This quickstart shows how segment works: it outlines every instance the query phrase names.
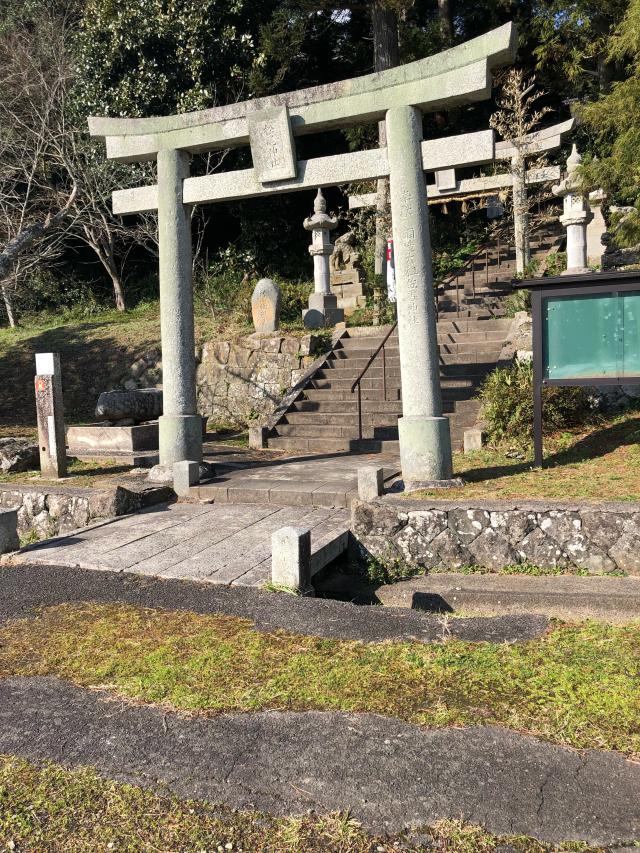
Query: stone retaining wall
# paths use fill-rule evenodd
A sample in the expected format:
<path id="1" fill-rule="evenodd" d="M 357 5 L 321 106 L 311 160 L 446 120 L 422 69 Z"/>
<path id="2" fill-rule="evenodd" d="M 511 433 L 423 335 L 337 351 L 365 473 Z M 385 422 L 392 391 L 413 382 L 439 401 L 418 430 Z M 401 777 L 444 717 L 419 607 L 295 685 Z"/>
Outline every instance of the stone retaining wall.
<path id="1" fill-rule="evenodd" d="M 352 511 L 352 531 L 364 556 L 371 555 L 390 565 L 397 562 L 426 569 L 457 569 L 475 566 L 498 570 L 510 565 L 526 563 L 543 568 L 581 569 L 594 574 L 620 571 L 640 576 L 640 504 L 603 503 L 597 504 L 537 501 L 516 503 L 469 503 L 412 501 L 394 498 L 385 498 L 371 503 L 355 501 Z"/>
<path id="2" fill-rule="evenodd" d="M 18 509 L 18 533 L 23 537 L 33 532 L 41 539 L 84 527 L 100 519 L 105 519 L 127 514 L 174 496 L 170 489 L 156 487 L 152 488 L 131 489 L 119 486 L 107 489 L 87 489 L 59 488 L 47 490 L 31 486 L 14 485 L 0 487 L 0 508 Z"/>
<path id="3" fill-rule="evenodd" d="M 315 334 L 296 337 L 274 334 L 265 336 L 255 334 L 233 341 L 210 341 L 196 349 L 198 409 L 201 414 L 226 422 L 245 423 L 254 418 L 268 416 L 274 411 L 287 391 L 294 386 L 320 353 L 329 348 L 329 343 Z M 162 366 L 160 350 L 154 349 L 144 354 L 133 363 L 120 383 L 127 389 L 162 387 Z"/>

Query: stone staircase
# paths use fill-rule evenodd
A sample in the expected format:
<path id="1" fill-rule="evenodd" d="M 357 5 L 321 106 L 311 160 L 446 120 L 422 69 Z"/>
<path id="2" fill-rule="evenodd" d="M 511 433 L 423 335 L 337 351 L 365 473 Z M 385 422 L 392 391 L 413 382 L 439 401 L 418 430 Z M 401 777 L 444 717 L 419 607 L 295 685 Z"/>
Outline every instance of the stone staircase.
<path id="1" fill-rule="evenodd" d="M 402 414 L 400 371 L 397 329 L 389 338 L 384 347 L 384 371 L 382 351 L 378 354 L 361 381 L 361 413 L 359 417 L 357 393 L 351 391 L 352 386 L 384 339 L 390 327 L 365 327 L 352 330 L 337 343 L 323 368 L 314 374 L 303 391 L 271 430 L 266 442 L 269 448 L 324 453 L 349 451 L 372 452 L 395 452 L 398 448 L 397 420 Z M 462 450 L 464 431 L 474 426 L 478 420 L 480 404 L 476 397 L 479 388 L 488 373 L 495 369 L 511 323 L 504 315 L 503 300 L 511 290 L 510 280 L 516 272 L 513 250 L 508 254 L 503 246 L 499 263 L 497 245 L 492 245 L 460 275 L 439 287 L 437 333 L 440 357 L 440 373 L 444 413 L 450 418 L 453 450 Z M 532 257 L 542 257 L 548 253 L 555 237 L 544 234 L 532 247 Z"/>

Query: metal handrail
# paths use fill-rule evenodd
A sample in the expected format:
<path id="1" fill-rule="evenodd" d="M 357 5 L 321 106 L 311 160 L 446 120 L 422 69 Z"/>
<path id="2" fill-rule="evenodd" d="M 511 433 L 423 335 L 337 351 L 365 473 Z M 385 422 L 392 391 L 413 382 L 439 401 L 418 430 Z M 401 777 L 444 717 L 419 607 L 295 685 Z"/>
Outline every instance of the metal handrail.
<path id="1" fill-rule="evenodd" d="M 441 281 L 436 284 L 434 297 L 436 304 L 436 312 L 439 316 L 438 295 L 441 287 L 443 295 L 446 291 L 446 287 L 455 280 L 457 313 L 459 317 L 460 310 L 459 281 L 460 276 L 464 274 L 469 266 L 472 265 L 472 291 L 474 300 L 476 295 L 475 288 L 475 263 L 484 252 L 485 259 L 485 273 L 486 283 L 488 286 L 489 280 L 489 251 L 497 242 L 497 264 L 499 269 L 501 262 L 501 245 L 500 236 L 496 240 L 487 241 L 479 246 L 473 254 L 468 257 L 461 267 L 447 278 Z M 506 250 L 506 254 L 508 257 L 509 247 L 507 242 Z"/>
<path id="2" fill-rule="evenodd" d="M 356 388 L 358 389 L 357 404 L 358 419 L 359 439 L 362 440 L 362 411 L 361 388 L 361 381 L 381 351 L 383 355 L 383 394 L 385 402 L 387 397 L 386 380 L 386 362 L 385 345 L 397 327 L 397 321 L 392 326 L 387 333 L 378 347 L 370 357 L 367 363 L 351 386 L 351 393 L 353 394 Z"/>

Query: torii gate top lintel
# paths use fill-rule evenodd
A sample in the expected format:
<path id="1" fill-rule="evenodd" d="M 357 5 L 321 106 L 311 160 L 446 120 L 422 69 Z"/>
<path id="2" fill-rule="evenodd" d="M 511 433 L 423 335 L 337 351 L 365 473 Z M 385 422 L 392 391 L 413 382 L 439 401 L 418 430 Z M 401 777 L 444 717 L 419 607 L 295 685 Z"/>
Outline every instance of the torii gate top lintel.
<path id="1" fill-rule="evenodd" d="M 164 117 L 134 118 L 90 117 L 89 122 L 90 135 L 106 139 L 108 158 L 125 163 L 155 159 L 159 150 L 178 149 L 194 152 L 239 146 L 249 142 L 252 116 L 286 110 L 291 134 L 300 135 L 382 119 L 388 109 L 394 106 L 414 106 L 426 111 L 433 111 L 445 106 L 484 99 L 490 95 L 492 69 L 513 62 L 516 46 L 516 30 L 512 22 L 441 53 L 394 68 L 356 78 L 195 112 Z"/>

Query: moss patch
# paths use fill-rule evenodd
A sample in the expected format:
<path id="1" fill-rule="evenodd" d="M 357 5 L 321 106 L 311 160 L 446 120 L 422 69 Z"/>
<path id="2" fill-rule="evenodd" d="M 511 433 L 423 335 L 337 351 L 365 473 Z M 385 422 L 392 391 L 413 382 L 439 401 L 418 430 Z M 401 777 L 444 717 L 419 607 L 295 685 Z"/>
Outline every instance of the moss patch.
<path id="1" fill-rule="evenodd" d="M 526 838 L 501 839 L 486 834 L 481 828 L 448 821 L 423 829 L 424 844 L 413 844 L 401 838 L 376 838 L 365 833 L 357 822 L 346 814 L 309 815 L 302 817 L 275 818 L 261 813 L 240 812 L 201 801 L 182 800 L 169 794 L 158 794 L 133 786 L 102 779 L 91 769 L 71 771 L 53 764 L 37 766 L 10 756 L 0 756 L 0 844 L 3 850 L 84 852 L 106 850 L 135 852 L 139 851 L 212 853 L 218 851 L 285 853 L 372 853 L 393 853 L 400 848 L 408 853 L 437 849 L 454 853 L 488 853 L 508 842 L 517 853 L 550 853 L 554 851 L 600 851 L 578 843 L 548 845 Z"/>
<path id="2" fill-rule="evenodd" d="M 188 710 L 204 712 L 319 709 L 377 713 L 428 726 L 495 724 L 529 732 L 556 743 L 640 753 L 640 624 L 616 627 L 597 624 L 557 625 L 542 639 L 519 644 L 467 643 L 452 640 L 437 644 L 401 643 L 367 644 L 253 630 L 248 620 L 137 608 L 132 606 L 81 604 L 45 608 L 34 618 L 9 622 L 0 632 L 0 675 L 54 675 L 86 687 L 102 687 L 132 699 Z"/>

